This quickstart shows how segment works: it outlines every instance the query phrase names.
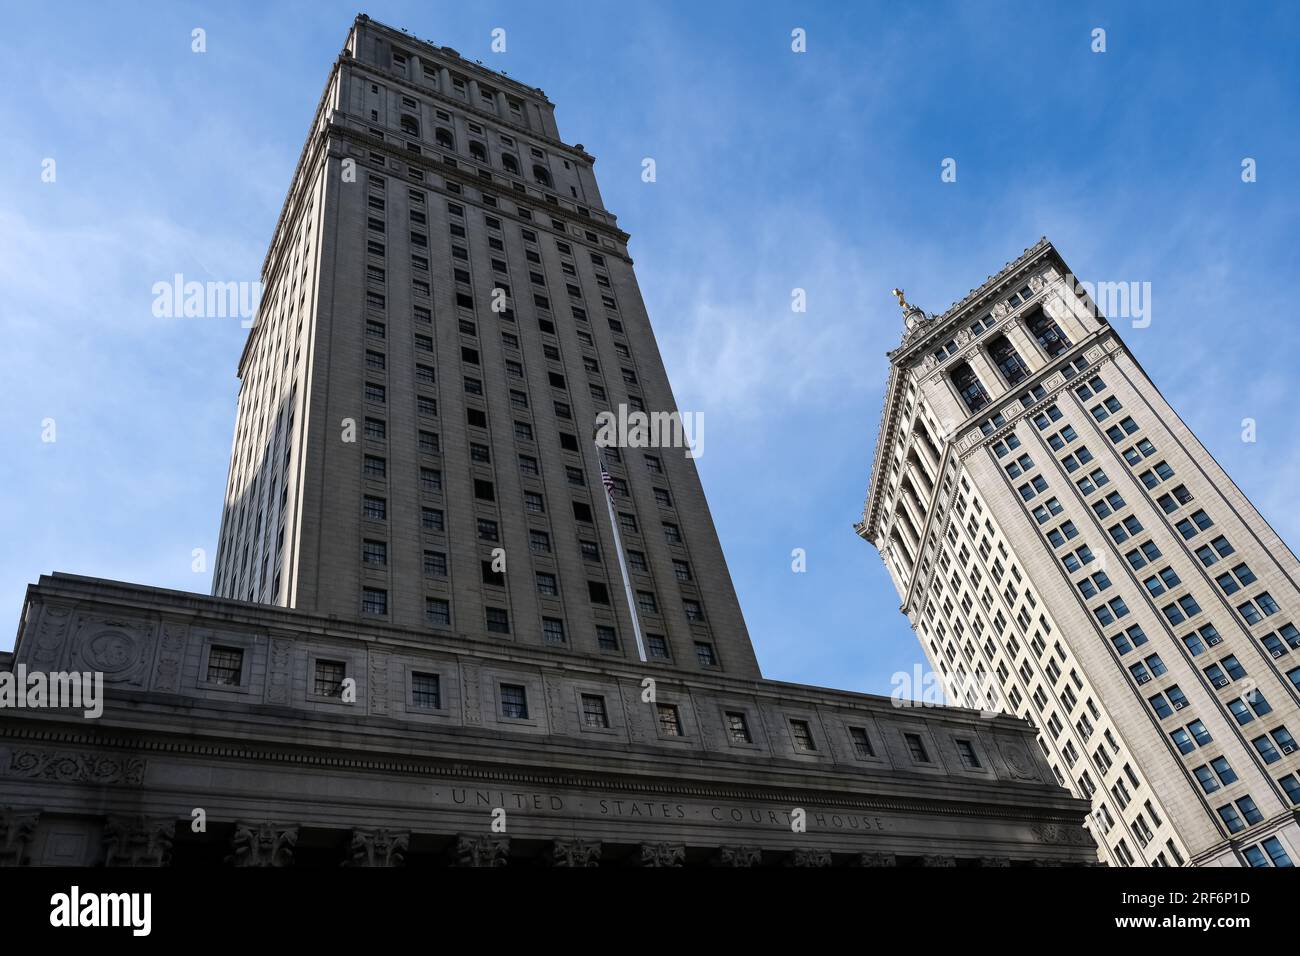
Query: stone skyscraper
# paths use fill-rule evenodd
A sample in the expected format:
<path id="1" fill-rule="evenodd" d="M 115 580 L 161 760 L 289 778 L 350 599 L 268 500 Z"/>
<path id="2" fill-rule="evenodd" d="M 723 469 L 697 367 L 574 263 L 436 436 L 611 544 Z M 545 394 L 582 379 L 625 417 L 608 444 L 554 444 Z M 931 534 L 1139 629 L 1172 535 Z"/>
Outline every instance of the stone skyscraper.
<path id="1" fill-rule="evenodd" d="M 0 676 L 72 671 L 103 675 L 103 716 L 46 708 L 0 709 L 0 864 L 311 866 L 1003 866 L 1095 863 L 1095 850 L 1082 824 L 1088 806 L 1057 785 L 1026 721 L 767 680 L 760 674 L 692 460 L 680 446 L 607 448 L 613 501 L 648 654 L 639 659 L 592 434 L 598 412 L 621 405 L 662 413 L 675 407 L 620 232 L 600 200 L 587 152 L 562 142 L 542 92 L 360 16 L 330 72 L 265 263 L 263 304 L 240 361 L 242 388 L 212 597 L 54 573 L 29 588 L 13 654 L 0 654 Z"/>
<path id="2" fill-rule="evenodd" d="M 241 358 L 238 418 L 213 588 L 215 595 L 529 645 L 561 646 L 580 653 L 638 657 L 592 441 L 593 424 L 601 410 L 672 410 L 676 407 L 620 229 L 602 202 L 589 153 L 560 139 L 551 102 L 541 92 L 370 21 L 360 21 L 325 92 L 265 262 L 263 307 Z M 605 451 L 649 658 L 694 670 L 754 676 L 759 672 L 694 464 L 680 447 Z"/>
<path id="3" fill-rule="evenodd" d="M 958 703 L 998 708 L 1031 719 L 1058 780 L 1092 801 L 1091 831 L 1110 863 L 1124 865 L 1284 865 L 1300 857 L 1300 757 L 1293 734 L 1300 733 L 1300 568 L 1294 555 L 1177 415 L 1046 238 L 939 316 L 905 302 L 903 341 L 890 355 L 891 369 L 871 481 L 859 534 L 878 548 L 931 665 L 950 682 Z M 1176 343 L 1177 329 L 1152 327 L 1150 335 Z"/>

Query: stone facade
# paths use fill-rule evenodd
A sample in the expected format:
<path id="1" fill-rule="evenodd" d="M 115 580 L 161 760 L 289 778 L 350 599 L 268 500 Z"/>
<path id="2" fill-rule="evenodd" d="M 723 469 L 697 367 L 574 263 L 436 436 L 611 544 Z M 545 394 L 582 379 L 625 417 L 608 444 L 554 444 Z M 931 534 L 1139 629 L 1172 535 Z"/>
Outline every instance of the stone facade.
<path id="1" fill-rule="evenodd" d="M 644 670 L 605 661 L 576 661 L 546 650 L 488 649 L 475 640 L 305 614 L 294 610 L 58 574 L 30 587 L 15 652 L 0 658 L 0 671 L 26 665 L 66 671 L 110 636 L 135 665 L 107 684 L 105 711 L 97 720 L 66 710 L 0 710 L 0 865 L 257 866 L 895 866 L 1080 864 L 1097 853 L 1081 824 L 1087 806 L 1058 787 L 1023 721 L 950 708 L 900 709 L 889 699 L 774 682 L 689 674 L 659 676 L 647 701 Z M 320 699 L 312 692 L 312 667 L 321 660 L 344 660 L 356 697 Z M 438 706 L 416 706 L 410 682 L 412 672 L 442 676 Z M 504 717 L 498 695 L 502 684 L 527 688 L 525 716 Z M 582 696 L 603 700 L 608 726 L 592 726 Z M 227 658 L 214 664 L 213 648 L 243 649 L 237 677 Z M 681 733 L 665 729 L 660 705 L 675 707 Z M 738 740 L 731 715 L 740 715 L 750 740 Z M 791 727 L 808 720 L 810 747 Z M 919 741 L 926 759 L 919 762 L 907 734 Z"/>
<path id="2" fill-rule="evenodd" d="M 1023 720 L 952 709 L 898 708 L 889 700 L 762 679 L 692 459 L 679 447 L 609 451 L 613 496 L 649 654 L 638 653 L 590 430 L 599 410 L 676 408 L 619 228 L 601 203 L 587 152 L 561 142 L 545 94 L 360 16 L 329 76 L 264 267 L 265 294 L 240 364 L 241 392 L 212 598 L 57 573 L 29 588 L 14 653 L 0 656 L 0 672 L 100 674 L 107 692 L 102 716 L 39 708 L 0 711 L 0 865 L 465 867 L 910 866 L 1078 864 L 1096 860 L 1081 802 L 1058 786 Z"/>
<path id="3" fill-rule="evenodd" d="M 1094 805 L 1089 825 L 1107 861 L 1121 865 L 1238 865 L 1278 848 L 1300 860 L 1300 755 L 1290 734 L 1300 731 L 1300 563 L 1167 402 L 1046 238 L 940 316 L 905 303 L 904 342 L 894 351 L 874 469 L 859 534 L 879 549 L 931 666 L 950 683 L 950 700 L 1024 716 L 1040 727 L 1039 743 L 1058 779 Z"/>

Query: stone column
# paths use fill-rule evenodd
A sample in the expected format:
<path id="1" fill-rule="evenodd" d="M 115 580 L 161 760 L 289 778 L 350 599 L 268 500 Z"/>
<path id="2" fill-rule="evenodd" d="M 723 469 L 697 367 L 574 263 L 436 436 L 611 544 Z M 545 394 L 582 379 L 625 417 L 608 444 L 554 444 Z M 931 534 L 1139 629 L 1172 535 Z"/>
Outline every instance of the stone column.
<path id="1" fill-rule="evenodd" d="M 30 861 L 27 856 L 27 849 L 35 832 L 40 814 L 40 810 L 7 808 L 0 808 L 0 867 L 27 865 Z"/>
<path id="2" fill-rule="evenodd" d="M 460 833 L 451 849 L 453 865 L 463 867 L 502 867 L 507 865 L 509 852 L 509 837 L 477 836 Z"/>
<path id="3" fill-rule="evenodd" d="M 451 96 L 453 89 L 451 77 L 449 69 L 445 67 L 440 67 L 438 71 L 438 88 L 445 96 Z"/>
<path id="4" fill-rule="evenodd" d="M 241 821 L 236 823 L 231 843 L 233 853 L 224 862 L 237 867 L 287 867 L 294 865 L 294 850 L 299 834 L 299 825 L 286 825 L 269 822 L 251 823 Z"/>
<path id="5" fill-rule="evenodd" d="M 832 857 L 830 852 L 825 850 L 802 848 L 796 848 L 786 862 L 786 866 L 801 867 L 829 867 L 832 863 Z"/>
<path id="6" fill-rule="evenodd" d="M 602 847 L 600 842 L 577 839 L 555 839 L 545 856 L 550 866 L 561 867 L 594 867 L 599 865 Z"/>
<path id="7" fill-rule="evenodd" d="M 761 865 L 762 853 L 761 848 L 749 846 L 722 846 L 711 862 L 714 867 L 755 867 Z"/>
<path id="8" fill-rule="evenodd" d="M 409 847 L 410 831 L 396 831 L 380 828 L 378 829 L 353 829 L 347 857 L 343 865 L 354 867 L 399 867 L 405 865 L 405 856 Z"/>
<path id="9" fill-rule="evenodd" d="M 498 90 L 495 95 L 496 108 L 499 117 L 504 120 L 509 120 L 510 114 L 508 99 L 506 95 L 503 91 Z"/>
<path id="10" fill-rule="evenodd" d="M 632 865 L 647 867 L 684 867 L 685 853 L 685 844 L 653 843 L 642 843 L 632 861 Z"/>
<path id="11" fill-rule="evenodd" d="M 143 816 L 108 816 L 105 821 L 104 832 L 104 867 L 161 867 L 170 865 L 176 820 L 169 818 L 151 818 Z"/>

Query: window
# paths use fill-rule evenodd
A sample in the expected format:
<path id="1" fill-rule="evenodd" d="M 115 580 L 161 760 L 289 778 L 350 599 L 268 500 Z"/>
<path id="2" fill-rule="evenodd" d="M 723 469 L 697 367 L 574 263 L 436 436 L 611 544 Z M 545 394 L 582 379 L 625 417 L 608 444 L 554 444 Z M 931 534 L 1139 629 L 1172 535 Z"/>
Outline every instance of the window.
<path id="1" fill-rule="evenodd" d="M 712 644 L 708 642 L 695 642 L 695 647 L 697 656 L 697 660 L 700 666 L 711 668 L 717 666 L 717 658 Z"/>
<path id="2" fill-rule="evenodd" d="M 816 748 L 809 722 L 805 720 L 791 719 L 790 724 L 792 740 L 796 749 L 803 752 L 815 752 Z"/>
<path id="3" fill-rule="evenodd" d="M 206 679 L 208 683 L 225 686 L 239 686 L 241 682 L 244 653 L 242 649 L 215 645 L 209 648 L 208 656 L 207 675 Z"/>
<path id="4" fill-rule="evenodd" d="M 963 362 L 956 366 L 951 373 L 953 384 L 965 403 L 969 411 L 974 412 L 978 411 L 990 403 L 989 396 L 968 363 Z"/>
<path id="5" fill-rule="evenodd" d="M 316 696 L 335 697 L 341 695 L 343 682 L 346 676 L 346 665 L 342 661 L 322 660 L 315 661 L 313 690 Z"/>
<path id="6" fill-rule="evenodd" d="M 510 629 L 509 625 L 508 612 L 504 609 L 492 607 L 485 608 L 486 628 L 489 633 L 509 633 Z"/>
<path id="7" fill-rule="evenodd" d="M 597 635 L 597 645 L 600 650 L 605 651 L 616 651 L 618 648 L 617 636 L 614 628 L 606 625 L 597 625 L 596 629 Z"/>
<path id="8" fill-rule="evenodd" d="M 372 496 L 363 496 L 363 515 L 367 520 L 378 521 L 382 521 L 386 520 L 386 499 Z"/>
<path id="9" fill-rule="evenodd" d="M 450 616 L 450 603 L 445 599 L 426 597 L 425 619 L 427 623 L 433 626 L 449 627 L 451 623 Z"/>
<path id="10" fill-rule="evenodd" d="M 583 722 L 585 726 L 604 729 L 609 727 L 609 723 L 605 700 L 603 696 L 592 694 L 582 694 L 581 699 L 583 711 Z"/>
<path id="11" fill-rule="evenodd" d="M 669 649 L 666 638 L 660 634 L 646 634 L 646 640 L 648 653 L 651 658 L 662 660 L 666 660 L 670 659 Z"/>
<path id="12" fill-rule="evenodd" d="M 725 715 L 729 737 L 732 743 L 739 744 L 752 744 L 752 738 L 748 728 L 746 716 L 743 712 L 727 711 Z"/>
<path id="13" fill-rule="evenodd" d="M 365 565 L 382 567 L 387 565 L 387 543 L 380 541 L 364 540 L 362 558 Z"/>
<path id="14" fill-rule="evenodd" d="M 561 645 L 566 643 L 566 639 L 563 622 L 560 618 L 543 618 L 543 637 L 544 643 L 555 645 Z"/>
<path id="15" fill-rule="evenodd" d="M 362 613 L 369 615 L 387 615 L 387 590 L 366 587 L 362 592 Z"/>
<path id="16" fill-rule="evenodd" d="M 904 736 L 910 755 L 914 762 L 921 763 L 929 763 L 930 759 L 928 753 L 920 736 L 914 733 L 905 733 Z"/>
<path id="17" fill-rule="evenodd" d="M 955 739 L 958 754 L 963 766 L 969 769 L 979 769 L 983 766 L 979 760 L 973 744 L 970 740 L 962 739 Z"/>
<path id="18" fill-rule="evenodd" d="M 522 685 L 501 683 L 500 688 L 501 714 L 508 719 L 528 719 L 528 712 L 526 688 Z"/>
<path id="19" fill-rule="evenodd" d="M 447 577 L 447 558 L 445 553 L 433 551 L 423 551 L 423 575 L 434 577 Z"/>
<path id="20" fill-rule="evenodd" d="M 850 727 L 849 732 L 856 756 L 860 758 L 874 758 L 875 754 L 868 735 L 866 729 L 861 727 Z"/>
<path id="21" fill-rule="evenodd" d="M 436 710 L 441 708 L 440 695 L 440 677 L 436 674 L 413 672 L 411 676 L 412 705 L 413 709 Z"/>
<path id="22" fill-rule="evenodd" d="M 656 705 L 657 716 L 660 734 L 664 736 L 679 737 L 683 735 L 682 727 L 678 709 L 676 705 L 660 703 Z"/>

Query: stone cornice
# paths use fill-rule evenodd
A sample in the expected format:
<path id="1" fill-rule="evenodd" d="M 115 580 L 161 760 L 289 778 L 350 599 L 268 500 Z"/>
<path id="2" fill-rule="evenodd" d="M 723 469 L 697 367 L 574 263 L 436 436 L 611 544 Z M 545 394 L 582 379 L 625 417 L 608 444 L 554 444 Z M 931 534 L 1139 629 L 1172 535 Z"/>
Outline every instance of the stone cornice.
<path id="1" fill-rule="evenodd" d="M 0 724 L 0 739 L 115 751 L 131 756 L 155 754 L 211 760 L 229 760 L 410 776 L 459 778 L 493 784 L 507 783 L 539 787 L 583 789 L 683 797 L 772 802 L 788 805 L 954 816 L 1047 820 L 1078 826 L 1079 817 L 1071 815 L 1071 807 L 1085 814 L 1087 805 L 1057 788 L 1040 784 L 1031 787 L 1043 802 L 1029 805 L 985 802 L 981 800 L 924 799 L 901 795 L 885 795 L 786 785 L 749 786 L 687 780 L 678 773 L 644 777 L 556 770 L 553 757 L 546 767 L 530 767 L 519 762 L 495 763 L 398 756 L 361 756 L 334 749 L 328 751 L 278 746 L 254 746 L 238 741 L 206 743 L 188 737 L 160 739 L 126 733 L 70 731 L 28 728 L 19 720 Z"/>
<path id="2" fill-rule="evenodd" d="M 1042 236 L 1039 241 L 941 314 L 932 319 L 895 349 L 887 354 L 891 362 L 891 369 L 861 522 L 857 527 L 857 534 L 867 540 L 873 540 L 877 534 L 881 499 L 880 484 L 888 451 L 892 447 L 901 423 L 901 402 L 898 395 L 899 383 L 906 378 L 910 362 L 925 346 L 939 340 L 952 328 L 964 321 L 987 300 L 1037 266 L 1044 258 L 1053 257 L 1064 267 L 1064 263 L 1048 239 Z"/>
<path id="3" fill-rule="evenodd" d="M 431 652 L 473 658 L 485 666 L 530 666 L 546 672 L 636 683 L 651 675 L 662 685 L 717 695 L 743 695 L 785 703 L 799 699 L 811 706 L 850 708 L 893 720 L 899 716 L 893 698 L 772 680 L 716 676 L 664 665 L 637 664 L 619 659 L 593 660 L 579 655 L 523 645 L 504 646 L 461 634 L 446 634 L 379 623 L 318 616 L 272 605 L 255 604 L 199 594 L 58 573 L 28 587 L 19 642 L 25 641 L 29 609 L 37 605 L 110 607 L 123 614 L 130 613 L 208 628 L 225 627 L 287 640 L 324 640 L 401 653 L 426 654 Z M 963 708 L 925 707 L 926 720 L 994 730 L 1031 740 L 1035 734 L 1030 726 L 1006 714 L 991 719 Z"/>

